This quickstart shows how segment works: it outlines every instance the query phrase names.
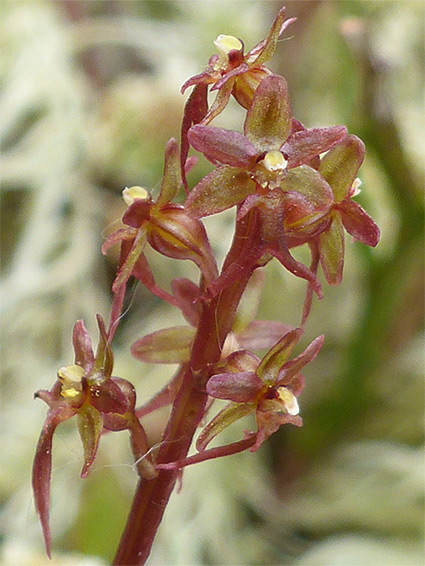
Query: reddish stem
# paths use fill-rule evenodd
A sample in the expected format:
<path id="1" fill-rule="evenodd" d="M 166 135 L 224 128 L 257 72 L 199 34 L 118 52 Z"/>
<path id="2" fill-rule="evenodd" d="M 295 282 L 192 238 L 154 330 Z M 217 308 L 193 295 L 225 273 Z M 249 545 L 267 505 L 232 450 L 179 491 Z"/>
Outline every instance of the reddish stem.
<path id="1" fill-rule="evenodd" d="M 197 333 L 192 350 L 190 363 L 184 374 L 181 386 L 174 402 L 170 418 L 163 436 L 163 442 L 157 456 L 157 464 L 179 461 L 186 457 L 197 427 L 204 413 L 208 397 L 205 388 L 209 375 L 209 366 L 219 360 L 224 339 L 231 328 L 236 310 L 250 274 L 245 276 L 226 289 L 209 303 L 204 303 Z M 144 565 L 149 555 L 154 539 L 170 496 L 180 472 L 176 470 L 160 470 L 158 476 L 151 480 L 143 479 L 139 482 L 127 523 L 114 561 L 114 565 Z M 251 219 L 249 214 L 238 224 L 233 244 L 227 259 L 234 256 L 251 226 Z"/>

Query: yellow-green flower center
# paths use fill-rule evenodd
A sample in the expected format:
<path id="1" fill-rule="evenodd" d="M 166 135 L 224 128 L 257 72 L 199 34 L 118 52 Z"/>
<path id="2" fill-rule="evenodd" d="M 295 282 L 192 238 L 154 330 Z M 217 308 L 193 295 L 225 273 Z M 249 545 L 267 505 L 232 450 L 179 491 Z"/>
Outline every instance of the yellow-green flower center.
<path id="1" fill-rule="evenodd" d="M 281 152 L 277 150 L 270 150 L 265 156 L 263 160 L 263 164 L 266 169 L 271 172 L 282 171 L 287 168 L 287 161 Z"/>
<path id="2" fill-rule="evenodd" d="M 122 192 L 122 196 L 127 205 L 132 205 L 135 200 L 149 200 L 150 196 L 149 192 L 144 188 L 139 186 L 134 186 L 129 188 L 125 188 Z"/>
<path id="3" fill-rule="evenodd" d="M 63 397 L 72 399 L 76 397 L 81 393 L 82 389 L 81 380 L 85 373 L 84 369 L 80 366 L 74 364 L 74 365 L 63 367 L 58 370 L 58 378 L 62 385 L 61 394 Z"/>

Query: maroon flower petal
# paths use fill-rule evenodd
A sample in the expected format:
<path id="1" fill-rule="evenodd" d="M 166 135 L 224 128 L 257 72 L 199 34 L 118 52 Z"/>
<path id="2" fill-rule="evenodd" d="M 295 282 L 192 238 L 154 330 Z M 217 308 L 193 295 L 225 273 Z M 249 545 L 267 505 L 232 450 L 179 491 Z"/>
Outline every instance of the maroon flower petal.
<path id="1" fill-rule="evenodd" d="M 95 408 L 90 405 L 86 405 L 77 413 L 78 423 L 78 427 L 83 446 L 84 454 L 84 464 L 81 473 L 81 477 L 83 478 L 87 476 L 97 453 L 101 433 L 103 426 L 103 419 L 99 412 Z"/>
<path id="2" fill-rule="evenodd" d="M 99 412 L 106 413 L 114 413 L 123 414 L 127 412 L 130 407 L 128 399 L 121 389 L 112 379 L 109 379 L 97 387 L 97 385 L 90 387 L 91 399 L 91 403 Z"/>
<path id="3" fill-rule="evenodd" d="M 73 330 L 73 343 L 75 355 L 75 364 L 81 366 L 85 371 L 86 375 L 91 371 L 94 361 L 94 357 L 91 340 L 83 321 L 84 320 L 78 320 L 75 324 Z"/>
<path id="4" fill-rule="evenodd" d="M 214 398 L 231 400 L 238 403 L 242 403 L 251 401 L 255 401 L 260 391 L 264 388 L 264 384 L 255 372 L 239 372 L 237 373 L 223 373 L 212 376 L 207 383 L 206 389 L 208 394 Z"/>
<path id="5" fill-rule="evenodd" d="M 292 360 L 285 363 L 279 372 L 276 385 L 292 385 L 292 380 L 301 370 L 304 366 L 314 360 L 323 345 L 324 340 L 324 336 L 322 335 L 311 342 L 309 346 L 302 353 Z"/>
<path id="6" fill-rule="evenodd" d="M 344 227 L 356 239 L 369 246 L 375 247 L 379 241 L 380 235 L 380 231 L 378 227 L 372 219 L 360 205 L 351 199 L 347 199 L 339 206 L 339 210 Z"/>
<path id="7" fill-rule="evenodd" d="M 303 332 L 302 328 L 296 328 L 283 336 L 267 353 L 263 358 L 257 370 L 258 375 L 264 383 L 271 385 L 275 384 L 277 377 L 279 371 L 290 355 L 294 347 L 300 338 Z"/>
<path id="8" fill-rule="evenodd" d="M 271 59 L 276 49 L 279 37 L 283 32 L 296 18 L 289 19 L 285 22 L 284 20 L 286 8 L 282 7 L 279 11 L 270 29 L 268 36 L 249 51 L 246 57 L 250 64 L 259 65 Z"/>
<path id="9" fill-rule="evenodd" d="M 201 180 L 191 192 L 188 197 L 185 204 L 185 209 L 188 214 L 194 218 L 199 218 L 221 212 L 236 205 L 244 200 L 247 196 L 255 191 L 255 185 L 250 176 L 247 172 L 237 167 L 222 166 L 216 169 Z"/>
<path id="10" fill-rule="evenodd" d="M 291 111 L 286 81 L 281 76 L 271 75 L 263 79 L 259 85 L 254 95 L 251 107 L 247 113 L 244 128 L 245 134 L 250 141 L 259 152 L 280 148 L 291 132 Z"/>
<path id="11" fill-rule="evenodd" d="M 204 126 L 205 125 L 209 124 L 214 118 L 222 112 L 227 105 L 231 96 L 234 82 L 234 80 L 230 80 L 223 84 L 223 85 L 218 92 L 216 97 L 214 101 L 205 116 L 201 122 Z"/>
<path id="12" fill-rule="evenodd" d="M 179 150 L 178 145 L 175 139 L 171 138 L 168 142 L 166 147 L 165 154 L 164 172 L 161 186 L 161 190 L 156 203 L 156 206 L 162 206 L 170 202 L 176 195 L 179 189 L 181 178 L 181 173 L 179 159 Z"/>
<path id="13" fill-rule="evenodd" d="M 254 165 L 256 157 L 258 153 L 256 149 L 248 139 L 240 133 L 224 129 L 207 126 L 195 125 L 188 131 L 188 138 L 192 146 L 197 150 L 204 154 L 207 159 L 215 164 L 219 163 L 249 169 Z"/>
<path id="14" fill-rule="evenodd" d="M 208 111 L 207 84 L 196 84 L 196 85 L 187 101 L 185 106 L 181 129 L 181 152 L 180 157 L 181 171 L 181 175 L 184 187 L 187 189 L 186 173 L 185 168 L 187 158 L 189 151 L 188 131 L 193 124 L 198 124 L 204 118 Z M 183 88 L 187 88 L 188 84 L 186 82 Z"/>
<path id="15" fill-rule="evenodd" d="M 237 340 L 240 346 L 241 347 L 248 350 L 255 350 L 269 348 L 275 344 L 281 337 L 292 329 L 292 328 L 278 321 L 263 320 L 265 321 L 253 321 L 243 330 L 237 334 Z"/>
<path id="16" fill-rule="evenodd" d="M 319 235 L 320 262 L 327 282 L 331 285 L 338 285 L 342 279 L 344 260 L 344 233 L 340 215 L 334 212 L 332 221 L 329 227 Z"/>
<path id="17" fill-rule="evenodd" d="M 32 484 L 34 495 L 36 509 L 39 515 L 42 527 L 45 544 L 46 552 L 50 559 L 51 536 L 49 524 L 50 486 L 52 459 L 52 441 L 54 432 L 60 421 L 56 418 L 48 417 L 43 427 L 38 443 L 33 465 L 32 476 Z"/>
<path id="18" fill-rule="evenodd" d="M 151 363 L 163 363 L 170 364 L 186 362 L 190 356 L 190 350 L 195 334 L 195 328 L 187 326 L 177 326 L 160 330 L 145 336 L 134 343 L 131 348 L 131 352 L 134 357 L 144 362 Z"/>
<path id="19" fill-rule="evenodd" d="M 242 64 L 228 72 L 221 78 L 211 87 L 211 91 L 218 90 L 222 88 L 226 83 L 230 79 L 239 75 L 246 73 L 249 69 L 248 64 L 242 62 Z"/>
<path id="20" fill-rule="evenodd" d="M 360 167 L 363 162 L 365 153 L 365 147 L 362 141 L 356 135 L 348 135 L 345 140 L 327 153 L 322 160 L 319 171 L 332 188 L 336 202 L 341 202 L 347 197 Z"/>
<path id="21" fill-rule="evenodd" d="M 347 130 L 345 126 L 336 126 L 332 127 L 305 129 L 293 133 L 280 149 L 284 153 L 288 155 L 288 168 L 293 168 L 305 163 L 310 159 L 324 152 L 329 150 L 342 141 L 347 136 Z"/>
<path id="22" fill-rule="evenodd" d="M 92 370 L 88 378 L 89 386 L 94 383 L 99 384 L 99 382 L 109 378 L 112 372 L 113 366 L 113 354 L 108 339 L 103 318 L 98 313 L 96 317 L 99 329 L 99 341 L 95 359 Z"/>
<path id="23" fill-rule="evenodd" d="M 226 357 L 225 362 L 225 366 L 226 372 L 232 373 L 236 373 L 245 372 L 255 373 L 258 366 L 260 362 L 260 358 L 253 353 L 247 350 L 237 350 Z"/>

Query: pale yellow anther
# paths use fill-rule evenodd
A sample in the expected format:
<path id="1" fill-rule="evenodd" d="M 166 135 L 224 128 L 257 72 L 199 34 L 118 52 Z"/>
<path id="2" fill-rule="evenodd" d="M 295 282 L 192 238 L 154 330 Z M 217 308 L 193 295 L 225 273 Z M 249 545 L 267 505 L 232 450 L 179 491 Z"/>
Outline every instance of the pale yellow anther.
<path id="1" fill-rule="evenodd" d="M 223 35 L 219 35 L 214 42 L 220 57 L 227 59 L 228 53 L 232 50 L 241 50 L 243 46 L 240 40 L 233 36 Z"/>
<path id="2" fill-rule="evenodd" d="M 58 378 L 62 385 L 61 391 L 61 395 L 66 398 L 74 398 L 80 394 L 82 390 L 81 384 L 81 380 L 85 373 L 84 369 L 80 366 L 74 364 L 74 365 L 63 367 L 58 370 Z"/>
<path id="3" fill-rule="evenodd" d="M 122 191 L 122 195 L 125 202 L 129 206 L 133 204 L 135 200 L 149 200 L 150 196 L 149 192 L 145 188 L 138 186 L 132 186 L 134 187 L 126 188 Z"/>
<path id="4" fill-rule="evenodd" d="M 299 406 L 297 400 L 295 396 L 288 388 L 284 387 L 278 388 L 279 398 L 282 402 L 286 410 L 290 415 L 294 416 L 299 414 Z"/>
<path id="5" fill-rule="evenodd" d="M 270 150 L 265 156 L 263 160 L 264 167 L 270 172 L 283 171 L 287 166 L 287 161 L 281 152 L 277 150 Z"/>

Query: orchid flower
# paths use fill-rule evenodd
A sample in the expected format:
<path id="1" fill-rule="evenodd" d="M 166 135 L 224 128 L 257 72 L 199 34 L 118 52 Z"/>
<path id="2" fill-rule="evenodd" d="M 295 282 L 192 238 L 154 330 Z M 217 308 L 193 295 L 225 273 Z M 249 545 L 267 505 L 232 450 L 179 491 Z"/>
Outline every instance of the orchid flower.
<path id="1" fill-rule="evenodd" d="M 205 230 L 201 222 L 186 213 L 183 206 L 171 203 L 178 191 L 180 184 L 180 173 L 178 145 L 172 138 L 166 146 L 164 173 L 160 193 L 155 202 L 147 189 L 137 186 L 124 189 L 123 197 L 128 207 L 122 219 L 126 227 L 120 229 L 109 237 L 103 244 L 102 250 L 104 254 L 114 244 L 121 242 L 123 253 L 122 261 L 113 285 L 113 291 L 117 292 L 127 281 L 132 274 L 152 292 L 175 306 L 179 306 L 174 297 L 157 286 L 143 251 L 147 243 L 163 255 L 174 258 L 191 260 L 198 266 L 206 282 L 210 282 L 215 278 L 217 271 L 214 257 L 210 248 Z"/>
<path id="2" fill-rule="evenodd" d="M 96 357 L 93 352 L 90 338 L 82 320 L 76 322 L 73 333 L 73 342 L 75 354 L 75 364 L 59 369 L 57 380 L 50 391 L 40 390 L 34 395 L 47 403 L 49 410 L 38 443 L 33 466 L 32 482 L 36 506 L 41 521 L 45 542 L 46 550 L 49 556 L 51 540 L 49 521 L 50 480 L 51 476 L 53 435 L 58 425 L 73 416 L 77 417 L 78 427 L 84 450 L 84 463 L 80 477 L 87 477 L 97 453 L 100 437 L 104 430 L 129 430 L 131 444 L 138 472 L 143 477 L 152 478 L 157 475 L 151 457 L 148 453 L 147 435 L 135 414 L 136 393 L 133 386 L 127 381 L 121 378 L 111 376 L 113 365 L 113 357 L 106 333 L 103 320 L 99 314 L 97 318 L 100 336 Z"/>
<path id="3" fill-rule="evenodd" d="M 182 125 L 182 152 L 181 156 L 182 174 L 184 180 L 184 165 L 188 154 L 189 146 L 187 139 L 187 132 L 193 124 L 201 123 L 205 125 L 209 123 L 225 109 L 232 94 L 239 104 L 246 109 L 250 107 L 255 90 L 263 79 L 272 72 L 263 64 L 271 59 L 276 49 L 279 38 L 287 28 L 297 18 L 284 19 L 285 13 L 285 6 L 278 13 L 271 26 L 268 36 L 261 41 L 245 54 L 243 41 L 230 35 L 219 35 L 214 42 L 218 52 L 210 57 L 208 65 L 205 71 L 188 79 L 180 89 L 183 94 L 188 87 L 194 88 L 186 104 Z M 217 97 L 209 109 L 208 107 L 208 86 L 213 91 L 217 91 Z"/>
<path id="4" fill-rule="evenodd" d="M 375 247 L 379 241 L 380 235 L 379 229 L 372 219 L 361 206 L 352 199 L 359 191 L 360 180 L 355 177 L 364 159 L 365 149 L 363 142 L 354 135 L 349 135 L 344 141 L 333 148 L 321 161 L 319 172 L 329 184 L 333 192 L 334 202 L 328 214 L 330 221 L 327 228 L 318 237 L 318 246 L 320 262 L 326 279 L 332 286 L 341 283 L 344 260 L 344 235 L 343 228 L 356 239 L 369 246 Z"/>
<path id="5" fill-rule="evenodd" d="M 209 295 L 214 296 L 243 272 L 249 272 L 265 254 L 276 257 L 290 272 L 309 281 L 317 294 L 321 297 L 321 287 L 315 275 L 306 267 L 291 256 L 288 249 L 287 237 L 310 238 L 324 230 L 326 218 L 333 200 L 332 189 L 317 170 L 305 164 L 342 141 L 346 136 L 346 128 L 342 126 L 324 128 L 306 129 L 299 125 L 294 128 L 286 82 L 282 77 L 272 75 L 264 79 L 257 88 L 244 124 L 244 134 L 208 126 L 196 125 L 189 130 L 189 139 L 194 148 L 200 151 L 212 162 L 220 165 L 194 188 L 186 200 L 185 210 L 196 219 L 219 212 L 238 204 L 238 219 L 243 218 L 250 210 L 255 209 L 258 218 L 245 252 L 208 288 Z"/>

